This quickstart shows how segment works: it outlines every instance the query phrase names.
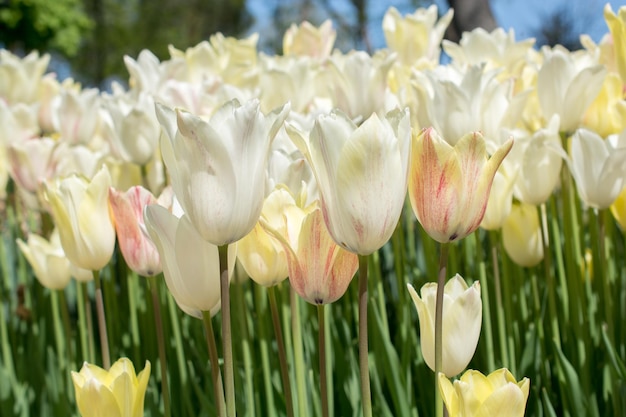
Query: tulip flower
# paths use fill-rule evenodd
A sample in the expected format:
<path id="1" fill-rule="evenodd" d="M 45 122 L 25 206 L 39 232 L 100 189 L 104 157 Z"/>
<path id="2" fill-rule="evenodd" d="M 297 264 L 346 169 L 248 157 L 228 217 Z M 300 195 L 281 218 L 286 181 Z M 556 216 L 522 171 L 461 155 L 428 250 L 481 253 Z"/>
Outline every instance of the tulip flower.
<path id="1" fill-rule="evenodd" d="M 301 223 L 301 228 L 285 227 L 281 231 L 274 229 L 267 223 L 261 222 L 264 228 L 281 242 L 287 256 L 290 283 L 295 292 L 308 302 L 317 305 L 332 303 L 341 297 L 347 289 L 358 267 L 358 256 L 338 246 L 331 237 L 325 225 L 322 213 L 318 207 L 306 214 Z"/>
<path id="2" fill-rule="evenodd" d="M 292 139 L 308 159 L 317 178 L 324 220 L 333 239 L 345 249 L 361 255 L 368 255 L 376 251 L 388 241 L 395 229 L 405 201 L 411 138 L 408 110 L 394 110 L 381 119 L 374 112 L 359 128 L 345 115 L 339 111 L 318 118 L 308 140 L 295 129 L 289 129 Z"/>
<path id="3" fill-rule="evenodd" d="M 58 107 L 54 109 L 52 117 L 53 125 L 56 131 L 60 133 L 62 140 L 73 145 L 79 144 L 88 145 L 93 139 L 98 128 L 99 122 L 99 114 L 100 97 L 99 92 L 96 88 L 79 91 L 69 89 L 62 90 L 59 96 Z"/>
<path id="4" fill-rule="evenodd" d="M 283 54 L 286 56 L 292 55 L 301 56 L 309 56 L 321 61 L 329 56 L 332 50 L 337 35 L 330 20 L 326 20 L 318 27 L 313 26 L 310 22 L 304 21 L 300 25 L 292 24 L 283 36 Z"/>
<path id="5" fill-rule="evenodd" d="M 610 210 L 613 216 L 620 226 L 621 230 L 626 232 L 626 187 L 624 187 L 613 203 L 610 207 Z"/>
<path id="6" fill-rule="evenodd" d="M 33 269 L 34 274 L 37 279 L 44 287 L 54 290 L 62 290 L 67 286 L 71 278 L 70 267 L 70 263 L 64 253 L 60 241 L 58 232 L 55 228 L 49 240 L 41 236 L 34 234 L 29 234 L 27 242 L 17 238 L 17 244 Z"/>
<path id="7" fill-rule="evenodd" d="M 236 99 L 222 106 L 208 121 L 190 113 L 179 110 L 175 111 L 157 104 L 157 115 L 165 133 L 161 140 L 161 150 L 165 164 L 170 174 L 174 192 L 190 221 L 205 240 L 219 246 L 237 241 L 250 232 L 259 219 L 265 194 L 267 160 L 269 156 L 271 143 L 287 115 L 289 108 L 288 104 L 267 115 L 260 112 L 258 99 L 240 105 Z"/>
<path id="8" fill-rule="evenodd" d="M 610 32 L 612 36 L 615 60 L 618 72 L 621 78 L 623 85 L 626 85 L 626 7 L 620 7 L 617 14 L 614 13 L 609 3 L 606 3 L 604 10 L 604 17 Z"/>
<path id="9" fill-rule="evenodd" d="M 575 181 L 579 195 L 586 205 L 598 209 L 608 208 L 618 196 L 624 185 L 626 180 L 626 129 L 619 135 L 614 135 L 605 140 L 594 132 L 581 128 L 576 131 L 571 142 L 571 152 L 570 169 Z"/>
<path id="10" fill-rule="evenodd" d="M 482 319 L 482 304 L 480 292 L 480 284 L 477 280 L 470 288 L 461 276 L 457 274 L 444 285 L 442 336 L 442 372 L 448 376 L 457 375 L 465 369 L 474 355 L 480 334 Z M 420 327 L 420 343 L 423 356 L 427 365 L 433 370 L 435 369 L 435 321 L 436 295 L 438 284 L 431 282 L 424 285 L 420 290 L 421 298 L 411 284 L 406 284 L 414 302 L 418 314 Z"/>
<path id="11" fill-rule="evenodd" d="M 518 383 L 508 369 L 503 368 L 495 371 L 486 376 L 475 370 L 468 370 L 461 377 L 453 383 L 443 374 L 439 373 L 439 387 L 450 417 L 484 417 L 488 416 L 509 417 L 523 417 L 525 412 L 526 404 L 529 395 L 530 379 L 524 378 Z"/>
<path id="12" fill-rule="evenodd" d="M 519 265 L 526 267 L 531 267 L 537 265 L 544 257 L 539 216 L 537 211 L 537 207 L 523 203 L 513 205 L 509 216 L 505 221 L 502 227 L 502 236 L 505 251 L 513 261 Z"/>
<path id="13" fill-rule="evenodd" d="M 136 186 L 123 193 L 113 188 L 109 188 L 109 201 L 121 252 L 129 268 L 142 276 L 154 276 L 162 271 L 159 254 L 154 244 L 146 232 L 144 218 L 144 207 L 151 204 L 157 204 L 157 200 L 151 192 L 140 186 Z"/>
<path id="14" fill-rule="evenodd" d="M 560 116 L 561 126 L 561 131 L 572 132 L 581 124 L 584 113 L 601 90 L 606 71 L 602 65 L 588 65 L 584 62 L 577 61 L 572 53 L 557 45 L 552 51 L 546 48 L 541 49 L 545 56 L 544 62 L 537 76 L 537 91 L 540 105 L 545 119 L 549 119 L 556 114 Z"/>
<path id="15" fill-rule="evenodd" d="M 186 214 L 179 218 L 160 205 L 154 205 L 146 206 L 144 217 L 148 232 L 156 246 L 160 256 L 167 287 L 181 309 L 189 315 L 202 319 L 202 312 L 209 311 L 213 317 L 220 309 L 220 269 L 218 247 L 204 240 L 192 224 Z M 235 253 L 232 247 L 229 251 L 229 276 L 233 273 Z"/>
<path id="16" fill-rule="evenodd" d="M 486 209 L 480 227 L 486 230 L 499 230 L 504 222 L 510 213 L 513 197 L 513 191 L 516 175 L 510 173 L 503 164 L 495 174 Z"/>
<path id="17" fill-rule="evenodd" d="M 480 225 L 485 212 L 494 176 L 501 163 L 512 147 L 513 141 L 509 140 L 494 152 L 491 158 L 487 159 L 485 141 L 480 133 L 476 132 L 465 135 L 453 147 L 440 137 L 433 128 L 423 130 L 413 141 L 412 162 L 409 177 L 409 196 L 414 213 L 426 232 L 435 240 L 442 243 L 458 240 L 470 234 Z"/>
<path id="18" fill-rule="evenodd" d="M 109 261 L 113 253 L 115 242 L 115 231 L 109 214 L 108 201 L 108 191 L 111 184 L 111 179 L 108 171 L 104 165 L 90 181 L 83 177 L 75 175 L 45 183 L 44 197 L 50 205 L 53 218 L 59 231 L 62 246 L 65 253 L 70 261 L 81 268 L 97 271 L 104 267 Z"/>
<path id="19" fill-rule="evenodd" d="M 97 366 L 85 362 L 80 371 L 71 373 L 75 389 L 77 406 L 82 417 L 97 417 L 101 416 L 114 417 L 142 417 L 144 413 L 144 399 L 150 375 L 151 365 L 147 360 L 144 368 L 137 376 L 131 360 L 125 358 L 121 358 L 113 364 L 108 371 Z"/>
<path id="20" fill-rule="evenodd" d="M 287 258 L 283 244 L 262 226 L 262 222 L 285 236 L 288 234 L 288 229 L 299 229 L 306 214 L 305 210 L 297 206 L 294 198 L 288 190 L 282 187 L 276 189 L 266 198 L 260 220 L 252 231 L 237 243 L 237 257 L 250 278 L 258 284 L 269 287 L 278 284 L 288 276 L 288 267 Z"/>

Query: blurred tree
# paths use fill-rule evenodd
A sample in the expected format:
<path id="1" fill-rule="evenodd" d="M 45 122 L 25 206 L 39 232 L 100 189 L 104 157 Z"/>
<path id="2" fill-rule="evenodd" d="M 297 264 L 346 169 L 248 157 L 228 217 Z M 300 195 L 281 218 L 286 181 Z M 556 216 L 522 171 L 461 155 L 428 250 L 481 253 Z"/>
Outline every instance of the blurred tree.
<path id="1" fill-rule="evenodd" d="M 445 34 L 446 39 L 457 43 L 461 38 L 463 32 L 470 31 L 478 27 L 480 27 L 490 32 L 498 27 L 497 23 L 492 13 L 489 0 L 448 0 L 449 6 L 454 9 L 454 16 L 452 21 Z"/>
<path id="2" fill-rule="evenodd" d="M 571 51 L 577 50 L 582 48 L 579 37 L 581 33 L 585 33 L 583 27 L 588 26 L 588 18 L 581 16 L 574 16 L 569 7 L 564 5 L 560 8 L 555 10 L 550 14 L 540 20 L 540 26 L 534 30 L 538 33 L 537 38 L 537 45 L 541 46 L 545 45 L 552 46 L 559 44 Z"/>
<path id="3" fill-rule="evenodd" d="M 34 49 L 43 51 L 54 50 L 65 56 L 72 56 L 77 53 L 83 36 L 92 28 L 92 22 L 84 11 L 80 0 L 0 0 L 0 42 L 5 48 L 17 53 L 25 53 Z"/>
<path id="4" fill-rule="evenodd" d="M 228 36 L 241 36 L 252 20 L 245 7 L 245 0 L 83 0 L 87 12 L 95 23 L 94 30 L 84 41 L 76 58 L 72 60 L 72 65 L 79 79 L 87 84 L 104 87 L 103 81 L 113 78 L 125 81 L 128 76 L 123 60 L 123 55 L 136 57 L 142 49 L 149 49 L 162 60 L 169 58 L 168 45 L 183 49 L 196 44 L 218 31 Z"/>

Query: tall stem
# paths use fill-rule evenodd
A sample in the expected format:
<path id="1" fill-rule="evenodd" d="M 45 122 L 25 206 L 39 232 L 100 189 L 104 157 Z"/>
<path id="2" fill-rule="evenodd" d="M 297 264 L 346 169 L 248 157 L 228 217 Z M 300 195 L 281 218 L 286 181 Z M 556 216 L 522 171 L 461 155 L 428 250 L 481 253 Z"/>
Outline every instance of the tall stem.
<path id="1" fill-rule="evenodd" d="M 292 394 L 285 350 L 285 345 L 283 337 L 282 330 L 277 304 L 274 286 L 268 288 L 268 294 L 272 319 L 278 350 L 281 376 L 285 395 L 286 411 L 288 417 L 293 417 L 294 415 Z"/>
<path id="2" fill-rule="evenodd" d="M 212 383 L 214 390 L 215 401 L 219 417 L 226 417 L 226 407 L 224 397 L 224 392 L 219 364 L 217 349 L 212 323 L 211 314 L 207 311 L 203 311 L 203 322 L 211 366 Z"/>
<path id="3" fill-rule="evenodd" d="M 224 376 L 226 403 L 226 408 L 228 417 L 234 417 L 236 413 L 234 382 L 232 343 L 231 321 L 230 308 L 230 292 L 228 266 L 228 245 L 222 245 L 218 247 L 219 252 L 220 268 L 221 308 L 222 330 L 223 355 L 224 359 Z"/>
<path id="4" fill-rule="evenodd" d="M 100 276 L 99 271 L 93 271 L 94 279 L 96 287 L 95 296 L 100 339 L 103 364 L 103 368 L 107 370 L 110 368 L 110 356 L 106 322 Z"/>
<path id="5" fill-rule="evenodd" d="M 443 338 L 442 326 L 443 320 L 443 310 L 444 288 L 446 280 L 447 270 L 447 263 L 449 243 L 441 243 L 440 248 L 440 253 L 438 279 L 436 298 L 435 315 L 435 408 L 437 417 L 442 417 L 444 412 L 441 394 L 438 388 L 438 375 L 442 368 Z"/>
<path id="6" fill-rule="evenodd" d="M 156 277 L 148 277 L 148 282 L 152 296 L 152 300 L 155 322 L 155 326 L 161 371 L 161 388 L 164 405 L 164 417 L 171 417 L 170 397 L 168 380 L 165 344 L 165 340 L 163 332 L 163 324 L 161 312 L 161 305 L 158 290 L 158 283 Z"/>
<path id="7" fill-rule="evenodd" d="M 301 417 L 309 417 L 309 411 L 306 392 L 305 389 L 305 367 L 303 350 L 301 321 L 299 299 L 291 286 L 290 287 L 290 291 L 291 321 L 294 350 L 294 356 L 298 405 L 298 415 Z"/>
<path id="8" fill-rule="evenodd" d="M 367 308 L 368 302 L 368 257 L 363 255 L 359 255 L 359 293 L 358 297 L 359 309 L 359 358 L 360 368 L 361 390 L 363 417 L 372 417 L 371 393 L 370 382 L 368 352 L 368 312 Z"/>
<path id="9" fill-rule="evenodd" d="M 318 320 L 318 327 L 319 335 L 318 339 L 320 382 L 320 391 L 322 406 L 322 417 L 329 417 L 328 387 L 327 384 L 326 361 L 326 352 L 325 339 L 326 335 L 325 324 L 325 304 L 317 304 Z"/>

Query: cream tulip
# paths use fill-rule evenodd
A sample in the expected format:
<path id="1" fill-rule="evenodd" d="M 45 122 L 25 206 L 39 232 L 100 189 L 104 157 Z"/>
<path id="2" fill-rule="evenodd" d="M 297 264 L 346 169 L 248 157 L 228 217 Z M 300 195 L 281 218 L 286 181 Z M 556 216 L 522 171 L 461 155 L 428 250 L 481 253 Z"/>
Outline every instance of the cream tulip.
<path id="1" fill-rule="evenodd" d="M 438 385 L 450 417 L 524 417 L 526 405 L 529 393 L 530 380 L 524 377 L 519 383 L 507 369 L 502 368 L 486 376 L 475 370 L 468 370 L 461 377 L 453 383 L 441 372 L 438 377 Z"/>
<path id="2" fill-rule="evenodd" d="M 604 9 L 604 17 L 612 37 L 614 52 L 616 66 L 623 85 L 626 85 L 626 6 L 619 7 L 617 15 L 612 9 L 611 6 L 608 2 Z"/>
<path id="3" fill-rule="evenodd" d="M 457 274 L 445 284 L 443 301 L 442 344 L 442 372 L 446 375 L 451 377 L 460 373 L 467 367 L 475 352 L 480 334 L 482 322 L 482 302 L 480 292 L 480 284 L 477 280 L 470 288 L 461 275 Z M 435 316 L 437 283 L 430 282 L 421 287 L 419 296 L 411 284 L 406 284 L 413 300 L 419 317 L 420 333 L 420 343 L 422 354 L 427 365 L 433 370 L 435 369 Z"/>
<path id="4" fill-rule="evenodd" d="M 376 251 L 388 241 L 396 227 L 405 201 L 411 140 L 411 131 L 408 110 L 394 110 L 381 119 L 374 113 L 358 127 L 343 113 L 335 112 L 318 118 L 308 140 L 303 134 L 294 129 L 289 132 L 293 140 L 309 161 L 317 179 L 322 210 L 327 227 L 334 240 L 345 249 L 361 255 L 367 255 Z"/>
<path id="5" fill-rule="evenodd" d="M 537 211 L 537 207 L 523 203 L 513 205 L 509 216 L 505 221 L 502 227 L 502 236 L 505 251 L 512 260 L 519 265 L 526 267 L 531 267 L 537 265 L 544 257 L 539 216 Z"/>
<path id="6" fill-rule="evenodd" d="M 485 212 L 492 184 L 496 171 L 512 147 L 513 141 L 509 140 L 494 152 L 491 158 L 487 159 L 486 144 L 480 132 L 471 133 L 462 137 L 454 147 L 441 138 L 434 129 L 430 128 L 422 131 L 414 140 L 411 158 L 412 162 L 409 177 L 409 195 L 412 208 L 418 220 L 426 232 L 435 240 L 442 243 L 458 240 L 470 234 L 480 225 Z"/>
<path id="7" fill-rule="evenodd" d="M 83 177 L 75 175 L 45 183 L 44 197 L 50 205 L 52 215 L 59 232 L 63 250 L 71 262 L 82 268 L 92 270 L 100 270 L 108 263 L 113 253 L 115 242 L 115 231 L 109 214 L 108 201 L 108 191 L 111 184 L 111 179 L 108 171 L 104 165 L 90 181 Z"/>
<path id="8" fill-rule="evenodd" d="M 337 34 L 330 20 L 326 20 L 318 27 L 313 26 L 310 22 L 304 21 L 300 25 L 292 24 L 283 36 L 283 54 L 286 56 L 292 55 L 301 56 L 308 56 L 321 61 L 329 56 L 333 48 Z"/>
<path id="9" fill-rule="evenodd" d="M 70 263 L 63 250 L 59 237 L 58 231 L 55 229 L 48 240 L 41 236 L 34 234 L 30 234 L 26 242 L 20 239 L 17 239 L 18 246 L 31 266 L 35 276 L 40 283 L 45 287 L 52 290 L 62 290 L 67 286 L 71 278 L 70 267 Z"/>
<path id="10" fill-rule="evenodd" d="M 150 205 L 145 208 L 144 218 L 148 232 L 159 252 L 166 284 L 170 292 L 181 309 L 186 313 L 202 320 L 202 312 L 209 312 L 213 317 L 220 309 L 220 269 L 218 247 L 204 240 L 192 224 L 186 214 L 179 218 L 160 205 Z M 234 248 L 230 247 L 228 251 L 229 276 L 231 276 L 234 268 L 235 254 Z"/>
<path id="11" fill-rule="evenodd" d="M 77 406 L 82 417 L 98 417 L 102 416 L 113 417 L 142 417 L 144 413 L 144 399 L 150 375 L 151 367 L 150 362 L 146 361 L 144 369 L 137 375 L 131 361 L 126 358 L 121 358 L 113 364 L 108 371 L 97 366 L 85 362 L 80 371 L 71 373 L 76 395 Z"/>
<path id="12" fill-rule="evenodd" d="M 571 150 L 570 169 L 580 197 L 587 206 L 599 209 L 608 208 L 616 199 L 626 182 L 626 129 L 619 135 L 614 135 L 605 140 L 594 132 L 581 128 L 576 131 L 571 141 Z"/>
<path id="13" fill-rule="evenodd" d="M 289 110 L 288 104 L 265 116 L 260 110 L 258 100 L 253 100 L 241 105 L 235 100 L 225 104 L 208 121 L 189 113 L 157 105 L 157 116 L 165 132 L 161 140 L 161 148 L 163 159 L 171 177 L 172 187 L 183 209 L 191 222 L 205 240 L 219 246 L 237 241 L 250 232 L 258 221 L 265 196 L 266 172 L 271 143 L 282 124 Z"/>

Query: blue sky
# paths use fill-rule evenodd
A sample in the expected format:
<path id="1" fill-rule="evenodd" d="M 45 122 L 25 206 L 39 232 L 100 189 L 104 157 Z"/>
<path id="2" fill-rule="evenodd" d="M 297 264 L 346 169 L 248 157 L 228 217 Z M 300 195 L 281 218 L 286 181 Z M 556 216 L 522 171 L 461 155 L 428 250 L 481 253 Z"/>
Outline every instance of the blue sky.
<path id="1" fill-rule="evenodd" d="M 589 34 L 597 43 L 608 30 L 603 18 L 603 10 L 606 0 L 491 0 L 491 7 L 499 25 L 506 29 L 513 28 L 517 39 L 524 39 L 535 36 L 543 20 L 555 12 L 567 7 L 575 18 L 580 30 Z M 381 25 L 383 15 L 390 6 L 394 6 L 403 14 L 410 13 L 415 10 L 409 0 L 395 0 L 383 1 L 369 0 L 369 15 L 370 19 L 369 32 L 373 46 L 377 49 L 385 46 Z M 288 4 L 291 0 L 248 0 L 248 8 L 255 17 L 257 23 L 251 28 L 249 32 L 259 32 L 261 36 L 261 42 L 266 34 L 273 29 L 271 22 L 271 14 L 275 4 Z M 348 2 L 340 1 L 333 1 L 332 6 L 344 16 L 348 17 L 354 14 Z M 613 10 L 617 11 L 619 7 L 626 4 L 626 0 L 610 0 Z M 447 2 L 443 0 L 434 0 L 443 9 L 447 9 Z"/>

